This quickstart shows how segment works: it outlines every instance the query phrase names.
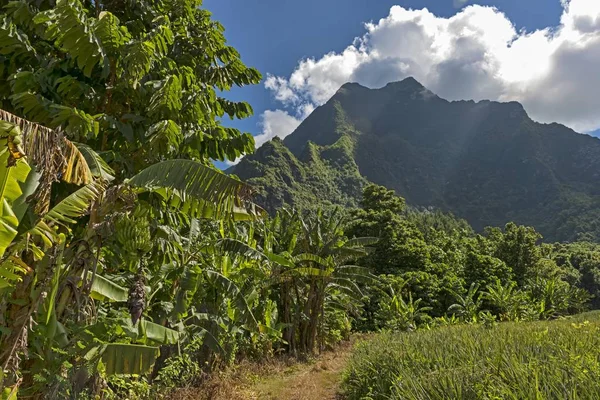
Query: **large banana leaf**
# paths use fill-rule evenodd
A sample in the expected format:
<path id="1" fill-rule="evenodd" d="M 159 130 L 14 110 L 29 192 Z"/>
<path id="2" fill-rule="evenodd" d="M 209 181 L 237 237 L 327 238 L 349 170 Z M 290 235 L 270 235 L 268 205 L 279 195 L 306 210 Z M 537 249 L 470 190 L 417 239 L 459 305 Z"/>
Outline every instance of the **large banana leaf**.
<path id="1" fill-rule="evenodd" d="M 96 274 L 91 286 L 90 296 L 95 299 L 101 301 L 108 300 L 116 302 L 123 302 L 127 301 L 128 297 L 128 290 L 120 286 L 106 278 Z M 91 278 L 91 271 L 88 276 Z"/>
<path id="2" fill-rule="evenodd" d="M 82 216 L 87 212 L 91 204 L 99 198 L 104 192 L 106 188 L 106 183 L 101 180 L 97 180 L 81 188 L 65 198 L 49 211 L 43 218 L 48 223 L 67 224 L 65 223 L 71 224 L 76 222 L 74 219 Z"/>
<path id="3" fill-rule="evenodd" d="M 155 347 L 131 344 L 113 343 L 115 344 L 107 344 L 103 346 L 102 355 L 102 360 L 105 366 L 107 375 L 141 375 L 150 372 L 159 354 L 159 348 Z"/>
<path id="4" fill-rule="evenodd" d="M 264 260 L 268 259 L 267 255 L 245 243 L 239 240 L 230 238 L 224 238 L 217 241 L 215 248 L 225 252 L 234 254 L 242 256 L 249 259 L 258 260 Z"/>
<path id="5" fill-rule="evenodd" d="M 295 265 L 294 261 L 289 259 L 284 256 L 279 254 L 265 253 L 267 256 L 270 262 L 271 262 L 278 265 L 283 266 L 290 268 L 294 268 L 296 266 Z"/>
<path id="6" fill-rule="evenodd" d="M 333 278 L 331 283 L 327 287 L 328 291 L 337 290 L 355 299 L 360 299 L 363 295 L 363 293 L 355 282 L 349 279 L 345 278 Z"/>
<path id="7" fill-rule="evenodd" d="M 333 266 L 333 264 L 331 260 L 330 259 L 326 259 L 314 254 L 308 253 L 302 253 L 294 257 L 294 262 L 296 263 L 307 262 L 312 262 L 318 264 L 322 266 L 329 267 Z"/>
<path id="8" fill-rule="evenodd" d="M 175 344 L 179 341 L 180 333 L 176 331 L 155 323 L 141 319 L 138 325 L 140 336 L 147 338 L 147 339 L 160 344 Z"/>
<path id="9" fill-rule="evenodd" d="M 88 159 L 73 142 L 69 141 L 60 131 L 56 131 L 30 121 L 24 119 L 0 109 L 0 118 L 3 122 L 12 124 L 20 129 L 23 141 L 22 146 L 30 164 L 42 168 L 53 161 L 51 160 L 57 153 L 62 155 L 64 168 L 61 179 L 66 182 L 79 185 L 92 183 L 93 175 L 87 161 Z"/>
<path id="10" fill-rule="evenodd" d="M 199 336 L 203 338 L 203 343 L 213 351 L 217 353 L 225 354 L 225 351 L 217 339 L 212 333 L 207 330 L 199 326 L 192 328 L 195 336 Z"/>
<path id="11" fill-rule="evenodd" d="M 187 316 L 192 298 L 198 287 L 199 280 L 203 270 L 197 265 L 184 265 L 181 271 L 181 277 L 179 285 L 175 298 L 174 310 L 179 318 Z"/>
<path id="12" fill-rule="evenodd" d="M 56 232 L 51 226 L 58 224 L 65 226 L 76 222 L 75 219 L 84 215 L 89 209 L 90 205 L 100 197 L 104 192 L 106 188 L 106 182 L 102 180 L 97 180 L 81 188 L 65 198 L 44 215 L 40 221 L 29 231 L 30 234 L 36 235 L 42 239 L 47 249 L 52 246 L 58 240 Z"/>
<path id="13" fill-rule="evenodd" d="M 239 220 L 247 220 L 263 214 L 262 210 L 248 201 L 250 196 L 251 190 L 249 186 L 199 162 L 188 160 L 167 160 L 153 165 L 143 170 L 128 181 L 131 186 L 137 187 L 141 191 L 152 191 L 160 194 L 174 206 L 196 217 L 220 219 L 224 217 L 233 217 Z"/>
<path id="14" fill-rule="evenodd" d="M 189 333 L 194 337 L 203 339 L 203 344 L 216 353 L 227 354 L 214 334 L 196 323 L 185 325 L 183 321 L 181 321 L 177 324 L 182 332 L 184 330 Z M 213 315 L 199 313 L 195 313 L 192 317 L 200 321 L 210 320 L 216 323 L 217 329 L 226 330 L 223 322 L 221 318 Z"/>
<path id="15" fill-rule="evenodd" d="M 151 345 L 174 344 L 179 342 L 181 335 L 179 331 L 172 329 L 166 327 L 144 319 L 140 319 L 135 325 L 133 325 L 130 317 L 126 317 L 122 318 L 119 318 L 120 328 L 137 344 Z"/>
<path id="16" fill-rule="evenodd" d="M 20 221 L 28 206 L 24 199 L 34 192 L 39 183 L 40 175 L 32 170 L 25 158 L 25 154 L 32 165 L 43 169 L 54 163 L 56 154 L 62 155 L 64 168 L 61 172 L 62 178 L 65 182 L 91 185 L 69 197 L 54 208 L 30 233 L 39 234 L 46 246 L 52 245 L 57 239 L 56 233 L 50 228 L 53 222 L 73 223 L 73 218 L 83 215 L 80 211 L 82 202 L 86 202 L 85 210 L 87 210 L 91 196 L 97 197 L 97 192 L 102 183 L 98 182 L 92 183 L 93 176 L 85 158 L 75 145 L 58 132 L 18 117 L 0 109 L 0 258 L 15 238 Z"/>
<path id="17" fill-rule="evenodd" d="M 26 180 L 31 169 L 24 158 L 24 154 L 20 152 L 18 142 L 20 135 L 19 128 L 13 124 L 5 121 L 0 121 L 0 256 L 2 256 L 17 234 L 17 229 L 19 225 L 19 220 L 12 208 L 13 203 L 17 201 L 23 194 L 21 186 Z"/>

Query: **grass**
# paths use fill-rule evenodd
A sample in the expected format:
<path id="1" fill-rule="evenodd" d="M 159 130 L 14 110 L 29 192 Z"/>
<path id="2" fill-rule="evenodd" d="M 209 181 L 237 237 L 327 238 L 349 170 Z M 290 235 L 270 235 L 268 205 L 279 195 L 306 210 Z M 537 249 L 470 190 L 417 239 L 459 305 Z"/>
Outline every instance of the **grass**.
<path id="1" fill-rule="evenodd" d="M 553 321 L 524 323 L 503 323 L 490 328 L 479 326 L 463 325 L 406 333 L 385 333 L 376 338 L 358 344 L 344 373 L 342 388 L 348 400 L 363 399 L 377 400 L 382 399 L 430 400 L 443 399 L 600 399 L 600 312 L 593 312 L 566 319 Z"/>

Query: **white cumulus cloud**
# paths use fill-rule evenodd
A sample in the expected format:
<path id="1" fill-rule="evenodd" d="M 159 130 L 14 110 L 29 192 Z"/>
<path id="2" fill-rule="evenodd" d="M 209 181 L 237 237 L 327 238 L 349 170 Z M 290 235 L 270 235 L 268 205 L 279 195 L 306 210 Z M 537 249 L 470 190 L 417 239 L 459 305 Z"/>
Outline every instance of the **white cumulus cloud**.
<path id="1" fill-rule="evenodd" d="M 282 110 L 268 110 L 263 113 L 261 124 L 263 133 L 255 137 L 256 148 L 261 146 L 261 145 L 277 136 L 283 139 L 297 128 L 301 122 L 307 115 L 303 115 L 302 119 L 297 118 Z"/>
<path id="2" fill-rule="evenodd" d="M 562 0 L 564 11 L 557 26 L 535 31 L 518 31 L 506 15 L 494 8 L 476 5 L 467 6 L 449 18 L 438 17 L 426 9 L 414 10 L 396 6 L 392 7 L 388 16 L 377 21 L 365 24 L 365 33 L 341 52 L 331 52 L 319 58 L 302 59 L 289 77 L 269 76 L 265 85 L 286 110 L 267 111 L 263 116 L 263 134 L 257 137 L 257 146 L 275 136 L 286 137 L 314 107 L 323 104 L 346 82 L 353 81 L 369 87 L 380 87 L 391 81 L 396 81 L 411 76 L 442 97 L 452 100 L 467 99 L 515 100 L 522 103 L 532 118 L 541 122 L 560 122 L 585 133 L 600 128 L 600 19 L 600 0 Z"/>
<path id="3" fill-rule="evenodd" d="M 266 110 L 261 116 L 260 126 L 262 131 L 262 133 L 254 137 L 255 141 L 255 147 L 257 148 L 261 146 L 265 143 L 276 137 L 284 138 L 293 132 L 308 115 L 313 111 L 314 107 L 310 104 L 302 104 L 298 109 L 300 114 L 298 118 L 291 115 L 287 112 L 283 110 Z M 242 160 L 243 156 L 233 161 L 227 160 L 226 165 L 236 165 Z"/>

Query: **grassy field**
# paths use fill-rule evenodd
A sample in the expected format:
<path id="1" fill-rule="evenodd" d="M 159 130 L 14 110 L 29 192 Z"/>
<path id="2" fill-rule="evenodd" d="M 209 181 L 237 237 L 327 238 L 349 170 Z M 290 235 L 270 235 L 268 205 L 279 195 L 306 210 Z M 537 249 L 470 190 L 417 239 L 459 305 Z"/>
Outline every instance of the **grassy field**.
<path id="1" fill-rule="evenodd" d="M 444 399 L 600 399 L 600 312 L 592 312 L 565 319 L 546 322 L 516 323 L 505 323 L 490 327 L 463 325 L 406 333 L 384 333 L 374 339 L 358 344 L 344 373 L 342 388 L 348 400 L 368 399 L 372 400 L 385 399 L 429 400 Z"/>

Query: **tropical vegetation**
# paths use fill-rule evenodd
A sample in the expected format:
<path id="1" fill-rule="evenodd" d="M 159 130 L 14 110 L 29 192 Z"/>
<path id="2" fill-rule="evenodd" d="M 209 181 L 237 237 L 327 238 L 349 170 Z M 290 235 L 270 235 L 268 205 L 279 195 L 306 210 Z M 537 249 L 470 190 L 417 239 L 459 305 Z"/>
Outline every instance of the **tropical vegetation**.
<path id="1" fill-rule="evenodd" d="M 261 191 L 215 168 L 214 160 L 234 160 L 255 150 L 252 135 L 227 126 L 227 118 L 240 119 L 252 115 L 250 104 L 227 100 L 225 92 L 234 87 L 259 83 L 261 73 L 244 65 L 237 51 L 225 42 L 224 29 L 203 7 L 200 0 L 121 1 L 47 0 L 2 1 L 0 36 L 0 290 L 0 391 L 3 400 L 22 398 L 76 399 L 167 398 L 179 387 L 198 386 L 212 374 L 242 359 L 261 360 L 283 353 L 303 358 L 333 347 L 356 331 L 394 331 L 380 340 L 405 340 L 405 333 L 459 324 L 468 333 L 506 321 L 508 333 L 515 322 L 557 319 L 598 305 L 600 290 L 600 246 L 591 242 L 545 244 L 536 229 L 511 223 L 477 232 L 465 221 L 438 210 L 412 208 L 393 191 L 362 179 L 350 157 L 357 142 L 348 137 L 327 150 L 340 168 L 328 171 L 325 190 L 347 207 L 306 195 L 301 203 L 287 204 L 278 197 L 269 204 Z M 318 163 L 320 148 L 309 145 L 306 156 Z M 339 119 L 346 131 L 354 128 Z M 284 146 L 276 141 L 265 146 Z"/>

